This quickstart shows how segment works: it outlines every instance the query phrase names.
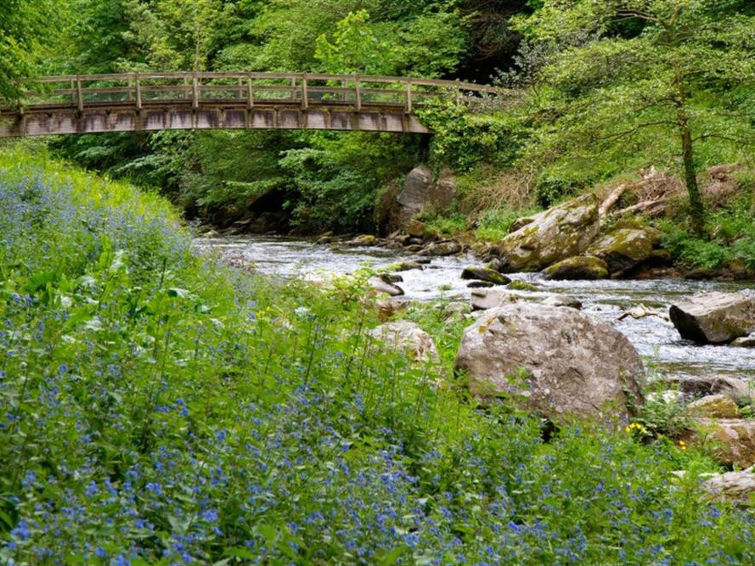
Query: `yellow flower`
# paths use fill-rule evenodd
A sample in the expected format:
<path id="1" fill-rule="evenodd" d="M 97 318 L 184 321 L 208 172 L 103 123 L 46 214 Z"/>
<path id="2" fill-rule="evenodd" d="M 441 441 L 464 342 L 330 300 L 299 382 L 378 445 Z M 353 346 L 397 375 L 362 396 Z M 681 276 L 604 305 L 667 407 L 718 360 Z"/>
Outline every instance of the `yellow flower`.
<path id="1" fill-rule="evenodd" d="M 625 430 L 627 434 L 631 434 L 636 431 L 639 435 L 647 435 L 648 431 L 644 425 L 634 422 L 626 426 Z"/>

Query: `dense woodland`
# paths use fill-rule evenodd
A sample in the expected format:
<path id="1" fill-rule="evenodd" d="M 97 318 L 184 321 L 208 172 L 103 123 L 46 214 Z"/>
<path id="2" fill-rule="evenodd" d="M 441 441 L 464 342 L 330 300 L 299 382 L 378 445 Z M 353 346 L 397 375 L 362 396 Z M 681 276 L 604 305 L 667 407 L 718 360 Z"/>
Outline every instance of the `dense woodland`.
<path id="1" fill-rule="evenodd" d="M 217 70 L 310 71 L 457 78 L 512 87 L 516 94 L 479 116 L 441 105 L 424 110 L 424 119 L 436 131 L 435 137 L 301 132 L 173 132 L 73 137 L 50 142 L 59 154 L 93 169 L 159 188 L 192 216 L 222 226 L 268 209 L 279 212 L 280 232 L 371 231 L 384 229 L 384 204 L 412 166 L 422 162 L 451 167 L 461 176 L 462 193 L 445 224 L 463 229 L 467 225 L 495 229 L 519 209 L 546 206 L 572 194 L 624 177 L 635 178 L 652 167 L 683 179 L 691 196 L 691 229 L 702 234 L 702 205 L 697 179 L 707 168 L 729 162 L 747 166 L 738 173 L 751 188 L 753 144 L 755 7 L 746 0 L 615 0 L 604 2 L 437 0 L 406 3 L 389 0 L 350 1 L 82 0 L 31 3 L 18 0 L 5 13 L 2 27 L 10 32 L 2 48 L 18 57 L 3 57 L 3 93 L 14 96 L 10 79 L 35 73 L 96 73 L 159 70 Z"/>

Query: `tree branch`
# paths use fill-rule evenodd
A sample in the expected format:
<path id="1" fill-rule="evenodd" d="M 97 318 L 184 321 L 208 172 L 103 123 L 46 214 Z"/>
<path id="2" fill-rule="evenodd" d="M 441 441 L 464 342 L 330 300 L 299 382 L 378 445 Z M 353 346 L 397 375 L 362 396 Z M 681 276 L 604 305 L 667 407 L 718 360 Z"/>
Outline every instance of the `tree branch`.
<path id="1" fill-rule="evenodd" d="M 702 134 L 692 139 L 693 142 L 702 140 L 710 138 L 717 138 L 732 142 L 733 143 L 748 143 L 750 144 L 755 143 L 755 138 L 738 138 L 716 133 L 710 133 L 706 134 Z"/>

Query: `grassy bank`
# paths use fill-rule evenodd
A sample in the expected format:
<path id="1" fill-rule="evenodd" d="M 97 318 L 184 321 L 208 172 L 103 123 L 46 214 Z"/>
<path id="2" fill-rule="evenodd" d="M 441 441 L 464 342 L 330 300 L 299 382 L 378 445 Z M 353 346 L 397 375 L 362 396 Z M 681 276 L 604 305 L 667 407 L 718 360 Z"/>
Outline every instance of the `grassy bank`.
<path id="1" fill-rule="evenodd" d="M 586 423 L 569 427 L 546 443 L 540 437 L 540 422 L 504 409 L 481 413 L 459 390 L 429 386 L 428 368 L 410 367 L 403 357 L 379 351 L 364 332 L 378 322 L 358 283 L 345 281 L 328 291 L 294 281 L 281 286 L 191 255 L 189 234 L 179 226 L 174 211 L 157 197 L 80 172 L 22 150 L 6 149 L 0 156 L 0 407 L 0 561 L 11 564 L 378 563 L 746 563 L 755 560 L 751 515 L 702 501 L 697 472 L 715 469 L 710 459 L 665 440 L 646 445 L 623 431 L 611 434 Z M 448 326 L 440 314 L 422 311 L 415 316 L 438 337 L 443 360 L 450 361 L 460 325 Z M 682 480 L 670 473 L 682 469 L 691 470 Z"/>

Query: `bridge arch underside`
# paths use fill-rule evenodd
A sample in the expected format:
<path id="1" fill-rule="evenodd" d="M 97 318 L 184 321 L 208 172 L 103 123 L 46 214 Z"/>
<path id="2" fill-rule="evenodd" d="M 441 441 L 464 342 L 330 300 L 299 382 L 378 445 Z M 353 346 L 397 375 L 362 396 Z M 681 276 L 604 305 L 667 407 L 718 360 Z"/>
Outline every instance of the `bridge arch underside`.
<path id="1" fill-rule="evenodd" d="M 34 108 L 18 113 L 4 112 L 0 117 L 0 137 L 41 136 L 45 135 L 168 130 L 249 129 L 298 129 L 409 133 L 428 134 L 432 132 L 412 114 L 408 114 L 402 106 L 392 108 L 382 105 L 372 108 L 365 105 L 358 111 L 347 107 L 341 108 L 311 106 L 306 109 L 297 104 L 247 107 L 236 104 L 204 104 L 198 107 L 177 103 L 143 106 L 141 110 L 136 110 L 132 104 L 127 104 L 120 108 L 110 103 L 99 108 L 95 105 L 89 105 L 82 110 L 65 107 Z"/>

